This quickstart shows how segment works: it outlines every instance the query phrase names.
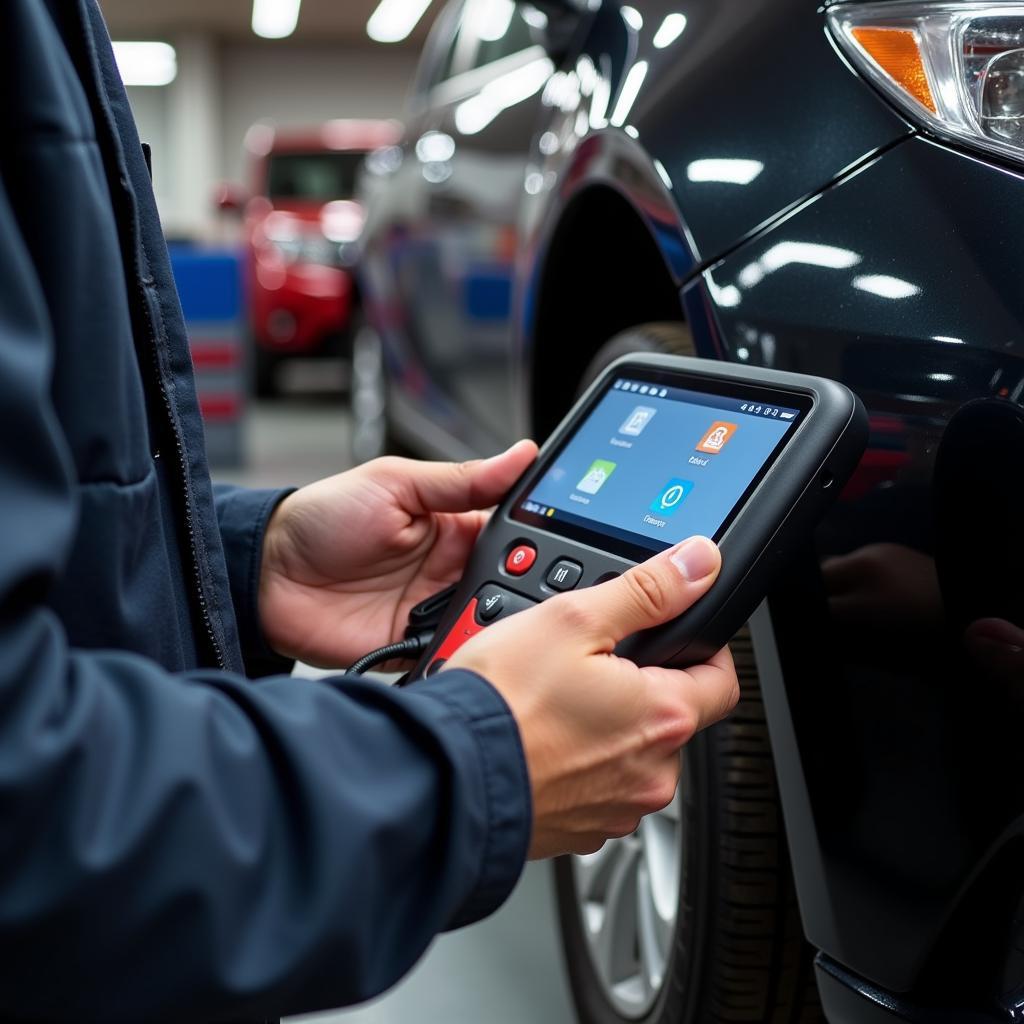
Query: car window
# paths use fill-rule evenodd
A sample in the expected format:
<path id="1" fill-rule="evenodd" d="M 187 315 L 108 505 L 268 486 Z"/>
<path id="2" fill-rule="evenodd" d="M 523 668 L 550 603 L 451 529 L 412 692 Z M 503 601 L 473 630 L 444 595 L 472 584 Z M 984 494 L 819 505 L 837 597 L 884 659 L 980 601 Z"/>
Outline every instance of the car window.
<path id="1" fill-rule="evenodd" d="M 268 195 L 273 198 L 325 201 L 350 198 L 353 193 L 356 172 L 365 154 L 361 152 L 322 152 L 300 153 L 274 153 L 268 159 Z"/>
<path id="2" fill-rule="evenodd" d="M 530 26 L 524 18 L 521 7 L 511 0 L 468 0 L 462 20 L 461 31 L 477 43 L 470 68 L 479 68 L 529 48 L 535 41 Z"/>

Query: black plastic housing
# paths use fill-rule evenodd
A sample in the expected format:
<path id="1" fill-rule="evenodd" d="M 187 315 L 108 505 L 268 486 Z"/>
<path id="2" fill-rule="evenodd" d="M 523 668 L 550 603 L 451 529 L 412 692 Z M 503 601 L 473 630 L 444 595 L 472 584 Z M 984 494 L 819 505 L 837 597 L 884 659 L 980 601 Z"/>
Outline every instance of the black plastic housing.
<path id="1" fill-rule="evenodd" d="M 792 435 L 719 537 L 723 568 L 713 587 L 694 607 L 672 622 L 624 640 L 618 652 L 640 664 L 684 666 L 703 661 L 726 644 L 747 621 L 793 553 L 803 544 L 852 473 L 864 451 L 868 435 L 867 418 L 860 400 L 847 388 L 831 380 L 762 368 L 719 363 L 679 356 L 636 354 L 615 361 L 590 387 L 543 446 L 536 462 L 510 491 L 479 538 L 464 575 L 430 646 L 413 676 L 421 675 L 471 599 L 487 582 L 539 602 L 556 593 L 544 583 L 549 568 L 557 560 L 568 557 L 584 567 L 576 590 L 591 585 L 610 573 L 622 573 L 636 563 L 592 544 L 557 535 L 510 517 L 518 501 L 549 468 L 550 461 L 604 392 L 610 378 L 650 369 L 681 374 L 679 386 L 693 388 L 695 383 L 713 394 L 716 385 L 740 384 L 772 390 L 776 401 L 800 395 L 811 402 Z M 503 568 L 507 553 L 524 541 L 536 547 L 537 559 L 527 574 L 514 577 Z"/>

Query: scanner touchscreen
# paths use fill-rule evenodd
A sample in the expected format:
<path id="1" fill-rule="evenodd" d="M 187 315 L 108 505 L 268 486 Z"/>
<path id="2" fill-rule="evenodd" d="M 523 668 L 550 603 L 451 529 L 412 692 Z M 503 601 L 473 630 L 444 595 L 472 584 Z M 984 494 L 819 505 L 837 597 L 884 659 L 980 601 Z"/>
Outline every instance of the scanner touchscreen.
<path id="1" fill-rule="evenodd" d="M 796 429 L 806 407 L 801 396 L 723 386 L 721 391 L 701 390 L 624 377 L 616 378 L 552 459 L 546 472 L 520 498 L 511 516 L 516 520 L 642 558 L 696 533 L 719 539 L 734 514 Z"/>

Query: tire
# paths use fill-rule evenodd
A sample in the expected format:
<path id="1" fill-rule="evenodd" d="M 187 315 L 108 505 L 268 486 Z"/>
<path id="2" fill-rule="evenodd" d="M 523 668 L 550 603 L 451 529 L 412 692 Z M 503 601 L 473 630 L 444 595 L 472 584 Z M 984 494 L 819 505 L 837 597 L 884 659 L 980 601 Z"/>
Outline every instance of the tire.
<path id="1" fill-rule="evenodd" d="M 278 379 L 278 368 L 280 360 L 277 356 L 253 344 L 254 357 L 254 389 L 256 397 L 264 399 L 272 399 L 280 396 L 280 390 Z"/>
<path id="2" fill-rule="evenodd" d="M 388 384 L 382 339 L 376 330 L 367 321 L 361 310 L 353 321 L 350 384 L 350 409 L 351 413 L 350 452 L 352 464 L 357 465 L 387 454 L 407 455 L 406 450 L 393 439 L 388 416 Z"/>
<path id="3" fill-rule="evenodd" d="M 730 718 L 697 736 L 684 750 L 681 782 L 675 801 L 664 811 L 646 818 L 634 835 L 609 842 L 594 856 L 561 858 L 555 863 L 555 881 L 562 942 L 579 1024 L 702 1024 L 742 1022 L 813 1024 L 824 1021 L 814 980 L 813 951 L 802 936 L 765 716 L 749 632 L 745 628 L 731 644 L 741 685 L 741 700 Z M 655 351 L 694 355 L 692 339 L 684 325 L 659 323 L 624 332 L 602 348 L 589 366 L 581 387 L 613 360 L 628 352 Z"/>

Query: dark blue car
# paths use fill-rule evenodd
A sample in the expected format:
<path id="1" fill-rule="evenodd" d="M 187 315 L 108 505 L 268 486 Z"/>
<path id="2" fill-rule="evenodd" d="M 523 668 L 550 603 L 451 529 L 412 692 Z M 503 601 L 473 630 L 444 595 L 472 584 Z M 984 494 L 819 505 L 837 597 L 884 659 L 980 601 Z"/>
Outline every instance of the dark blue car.
<path id="1" fill-rule="evenodd" d="M 367 457 L 393 441 L 427 456 L 488 454 L 522 433 L 544 438 L 598 368 L 626 350 L 662 350 L 834 377 L 856 390 L 870 412 L 871 442 L 858 472 L 797 563 L 734 644 L 745 691 L 738 713 L 688 747 L 678 800 L 632 836 L 556 868 L 566 963 L 583 1023 L 731 1021 L 1017 1021 L 1024 1012 L 1024 136 L 1024 3 L 938 2 L 815 3 L 811 0 L 652 0 L 647 3 L 457 0 L 444 8 L 421 61 L 401 145 L 372 155 L 363 182 L 371 207 L 361 279 L 369 322 L 356 340 L 356 448 Z"/>

